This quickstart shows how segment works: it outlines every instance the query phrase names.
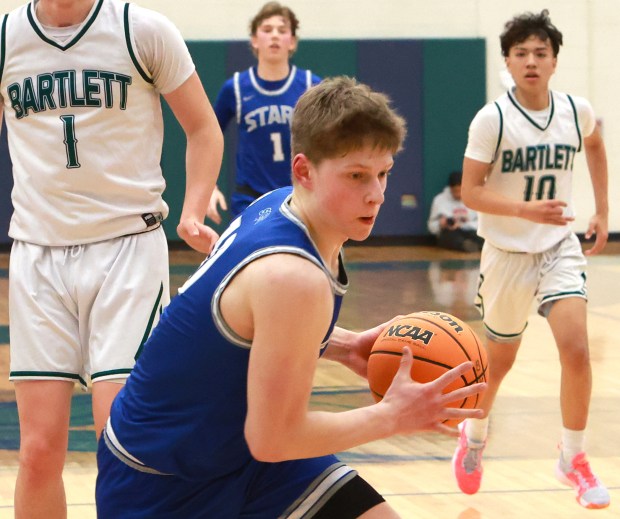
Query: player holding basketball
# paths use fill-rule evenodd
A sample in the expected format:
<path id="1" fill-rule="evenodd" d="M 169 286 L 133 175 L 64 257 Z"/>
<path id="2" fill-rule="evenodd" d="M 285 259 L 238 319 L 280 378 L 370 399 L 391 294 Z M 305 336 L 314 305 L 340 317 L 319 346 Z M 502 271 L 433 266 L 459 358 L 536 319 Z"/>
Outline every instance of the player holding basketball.
<path id="1" fill-rule="evenodd" d="M 545 10 L 538 14 L 526 13 L 509 20 L 500 38 L 502 52 L 515 84 L 514 88 L 481 110 L 471 124 L 464 162 L 462 196 L 467 205 L 481 213 L 479 232 L 486 241 L 482 252 L 478 301 L 488 338 L 489 386 L 483 397 L 484 419 L 465 421 L 453 460 L 453 466 L 459 486 L 464 493 L 472 494 L 478 491 L 482 474 L 482 454 L 487 436 L 488 416 L 502 380 L 513 365 L 527 321 L 532 301 L 537 300 L 539 314 L 547 318 L 557 345 L 562 370 L 560 396 L 563 426 L 556 474 L 562 482 L 575 488 L 579 503 L 588 508 L 603 508 L 610 504 L 609 492 L 593 474 L 584 453 L 584 438 L 592 385 L 586 321 L 585 259 L 578 239 L 570 227 L 573 217 L 571 194 L 573 162 L 576 153 L 585 150 L 594 193 L 596 212 L 589 222 L 586 239 L 596 234 L 596 242 L 585 254 L 592 255 L 603 251 L 608 235 L 607 166 L 605 149 L 591 106 L 585 99 L 550 90 L 549 81 L 555 70 L 562 37 Z"/>
<path id="2" fill-rule="evenodd" d="M 298 101 L 292 123 L 293 186 L 276 190 L 250 205 L 223 233 L 214 250 L 165 311 L 127 383 L 115 401 L 98 452 L 97 508 L 99 518 L 295 517 L 388 518 L 398 517 L 380 495 L 332 453 L 395 434 L 406 434 L 425 429 L 448 431 L 439 421 L 449 417 L 481 416 L 478 410 L 446 409 L 448 401 L 476 393 L 485 386 L 477 384 L 442 396 L 442 389 L 473 365 L 466 362 L 430 384 L 420 385 L 410 380 L 411 352 L 407 349 L 398 374 L 381 403 L 340 413 L 308 410 L 318 356 L 341 362 L 357 373 L 365 376 L 369 352 L 383 326 L 357 333 L 334 327 L 347 283 L 341 250 L 346 239 L 363 240 L 369 235 L 384 197 L 387 177 L 405 134 L 404 121 L 392 111 L 386 98 L 349 78 L 334 78 L 311 88 Z"/>
<path id="3" fill-rule="evenodd" d="M 289 61 L 298 46 L 297 32 L 299 21 L 292 10 L 276 2 L 267 2 L 250 22 L 251 48 L 257 59 L 257 65 L 242 72 L 236 72 L 233 77 L 226 81 L 218 95 L 213 108 L 223 131 L 234 117 L 238 131 L 235 186 L 231 198 L 231 214 L 236 216 L 255 199 L 268 191 L 291 184 L 291 167 L 290 126 L 293 109 L 299 97 L 309 88 L 321 80 L 309 70 L 299 69 Z M 208 214 L 217 223 L 222 222 L 217 207 L 227 208 L 223 194 L 215 187 Z"/>
<path id="4" fill-rule="evenodd" d="M 103 429 L 113 399 L 127 377 L 163 307 L 169 301 L 167 243 L 161 224 L 169 209 L 162 199 L 164 181 L 159 164 L 164 131 L 159 96 L 164 96 L 187 135 L 187 191 L 177 233 L 191 246 L 208 253 L 217 235 L 202 224 L 221 161 L 224 140 L 180 32 L 158 13 L 115 0 L 40 0 L 29 3 L 0 18 L 0 117 L 5 114 L 14 175 L 13 212 L 9 233 L 13 240 L 10 265 L 10 379 L 14 381 L 20 424 L 20 463 L 15 492 L 16 517 L 66 518 L 66 503 L 62 475 L 68 439 L 71 397 L 77 380 L 84 386 L 92 380 L 94 422 L 97 434 Z"/>

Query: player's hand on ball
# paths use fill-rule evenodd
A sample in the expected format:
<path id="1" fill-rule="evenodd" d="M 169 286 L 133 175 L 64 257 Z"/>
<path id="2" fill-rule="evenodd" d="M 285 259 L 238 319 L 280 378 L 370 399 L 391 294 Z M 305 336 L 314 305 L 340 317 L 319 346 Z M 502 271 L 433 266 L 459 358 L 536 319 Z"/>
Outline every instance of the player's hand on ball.
<path id="1" fill-rule="evenodd" d="M 378 405 L 386 405 L 390 416 L 394 421 L 394 434 L 409 434 L 420 431 L 437 431 L 454 436 L 458 436 L 458 431 L 443 424 L 442 421 L 449 419 L 481 418 L 483 411 L 478 409 L 466 409 L 447 407 L 450 403 L 484 391 L 486 387 L 486 383 L 478 383 L 469 385 L 444 394 L 445 388 L 473 367 L 471 362 L 466 362 L 450 370 L 431 382 L 421 384 L 412 380 L 410 375 L 412 363 L 414 362 L 410 348 L 405 346 L 398 372 L 383 399 Z"/>

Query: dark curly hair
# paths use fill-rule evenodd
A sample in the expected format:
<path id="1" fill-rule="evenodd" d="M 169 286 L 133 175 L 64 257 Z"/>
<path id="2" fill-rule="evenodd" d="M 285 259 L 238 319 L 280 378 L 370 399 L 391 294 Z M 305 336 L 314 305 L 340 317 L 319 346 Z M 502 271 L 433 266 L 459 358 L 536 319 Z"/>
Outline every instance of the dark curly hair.
<path id="1" fill-rule="evenodd" d="M 560 47 L 563 42 L 562 34 L 551 22 L 548 9 L 545 9 L 538 14 L 527 12 L 513 18 L 505 24 L 504 32 L 500 36 L 500 40 L 502 55 L 508 57 L 511 48 L 515 45 L 524 41 L 533 35 L 539 38 L 543 41 L 549 40 L 553 51 L 554 57 L 558 55 Z"/>

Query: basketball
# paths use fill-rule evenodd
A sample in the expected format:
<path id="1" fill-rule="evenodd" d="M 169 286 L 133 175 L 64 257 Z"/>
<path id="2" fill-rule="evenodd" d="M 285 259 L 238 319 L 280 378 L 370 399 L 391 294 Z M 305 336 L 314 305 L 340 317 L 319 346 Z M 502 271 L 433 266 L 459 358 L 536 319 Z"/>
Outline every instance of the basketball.
<path id="1" fill-rule="evenodd" d="M 479 338 L 469 325 L 450 314 L 432 311 L 422 311 L 407 315 L 389 324 L 379 336 L 373 346 L 369 357 L 367 375 L 371 393 L 377 402 L 381 400 L 387 391 L 399 367 L 404 346 L 408 346 L 412 353 L 414 360 L 411 371 L 412 379 L 423 384 L 432 381 L 451 369 L 467 361 L 473 361 L 473 368 L 445 388 L 444 393 L 487 380 L 487 359 L 486 352 Z M 477 408 L 482 395 L 479 393 L 451 403 L 449 407 Z M 443 423 L 454 428 L 461 420 L 449 419 Z"/>

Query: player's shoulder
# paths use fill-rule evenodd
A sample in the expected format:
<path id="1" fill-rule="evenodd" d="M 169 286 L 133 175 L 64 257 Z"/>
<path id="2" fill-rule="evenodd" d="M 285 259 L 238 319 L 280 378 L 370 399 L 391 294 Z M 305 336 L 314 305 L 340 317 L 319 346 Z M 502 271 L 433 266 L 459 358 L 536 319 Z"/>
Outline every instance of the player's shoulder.
<path id="1" fill-rule="evenodd" d="M 309 300 L 322 297 L 331 292 L 329 280 L 324 271 L 320 266 L 301 255 L 282 251 L 283 252 L 266 255 L 251 262 L 252 267 L 249 271 L 250 276 L 254 279 L 254 283 L 265 291 L 290 291 L 303 292 Z"/>
<path id="2" fill-rule="evenodd" d="M 11 23 L 19 19 L 26 20 L 28 16 L 27 11 L 32 8 L 30 3 L 26 3 L 19 6 L 9 11 L 0 10 L 0 32 L 6 29 L 2 27 L 7 23 Z M 0 47 L 2 44 L 2 38 L 0 38 Z"/>
<path id="3" fill-rule="evenodd" d="M 226 80 L 225 85 L 228 84 L 231 88 L 236 83 L 242 86 L 252 85 L 252 76 L 256 77 L 257 73 L 255 68 L 251 67 L 245 69 L 236 71 L 235 73 Z"/>
<path id="4" fill-rule="evenodd" d="M 159 12 L 136 4 L 132 2 L 133 3 L 128 3 L 128 13 L 132 23 L 134 24 L 139 24 L 143 29 L 157 33 L 156 31 L 162 31 L 166 32 L 172 30 L 176 32 L 178 30 L 174 24 L 163 14 Z"/>
<path id="5" fill-rule="evenodd" d="M 318 84 L 322 81 L 322 77 L 321 77 L 314 73 L 311 69 L 307 69 L 295 67 L 295 72 L 297 77 L 301 79 L 305 80 L 309 77 L 312 85 Z"/>
<path id="6" fill-rule="evenodd" d="M 507 94 L 505 94 L 492 101 L 487 103 L 481 108 L 478 111 L 472 121 L 472 125 L 477 127 L 482 126 L 499 126 L 503 117 L 503 114 L 507 105 L 508 98 Z"/>
<path id="7" fill-rule="evenodd" d="M 591 110 L 592 106 L 588 99 L 582 96 L 565 93 L 553 90 L 552 93 L 555 99 L 566 101 L 572 104 L 577 110 L 579 112 L 583 110 Z"/>

